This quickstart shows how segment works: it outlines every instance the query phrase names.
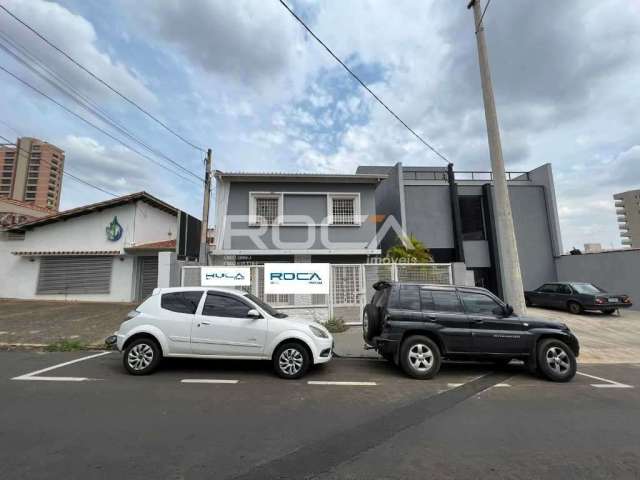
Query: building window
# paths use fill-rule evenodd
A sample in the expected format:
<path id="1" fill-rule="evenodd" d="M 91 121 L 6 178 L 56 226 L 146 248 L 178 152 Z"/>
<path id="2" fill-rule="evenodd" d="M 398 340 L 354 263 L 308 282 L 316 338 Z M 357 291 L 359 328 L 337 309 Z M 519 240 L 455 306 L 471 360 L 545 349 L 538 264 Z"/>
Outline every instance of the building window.
<path id="1" fill-rule="evenodd" d="M 462 232 L 463 240 L 486 240 L 483 214 L 482 199 L 480 196 L 459 196 L 459 203 L 462 227 Z"/>
<path id="2" fill-rule="evenodd" d="M 274 225 L 280 223 L 280 218 L 282 207 L 282 195 L 278 194 L 252 194 L 250 196 L 250 223 L 257 225 Z"/>
<path id="3" fill-rule="evenodd" d="M 351 194 L 349 195 L 329 195 L 328 199 L 329 203 L 328 210 L 330 213 L 329 223 L 332 225 L 354 225 L 359 224 L 359 196 Z"/>

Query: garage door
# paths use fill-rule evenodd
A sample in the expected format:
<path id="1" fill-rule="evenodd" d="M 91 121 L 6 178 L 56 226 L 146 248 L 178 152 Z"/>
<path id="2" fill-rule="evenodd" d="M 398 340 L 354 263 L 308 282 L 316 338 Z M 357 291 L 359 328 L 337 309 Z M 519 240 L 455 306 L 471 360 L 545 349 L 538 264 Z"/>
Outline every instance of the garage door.
<path id="1" fill-rule="evenodd" d="M 158 256 L 152 257 L 140 257 L 140 279 L 139 296 L 140 300 L 147 298 L 158 285 Z"/>
<path id="2" fill-rule="evenodd" d="M 110 291 L 113 257 L 107 256 L 91 256 L 85 257 L 79 256 L 41 257 L 37 288 L 37 294 L 108 294 Z"/>

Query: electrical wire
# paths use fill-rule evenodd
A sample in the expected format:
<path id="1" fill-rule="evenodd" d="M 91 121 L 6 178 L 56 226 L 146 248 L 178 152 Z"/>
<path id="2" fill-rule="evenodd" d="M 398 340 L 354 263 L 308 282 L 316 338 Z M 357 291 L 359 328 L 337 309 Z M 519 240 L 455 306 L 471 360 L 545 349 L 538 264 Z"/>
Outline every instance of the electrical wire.
<path id="1" fill-rule="evenodd" d="M 195 149 L 203 153 L 206 153 L 205 149 L 193 143 L 169 127 L 166 123 L 159 119 L 134 101 L 112 86 L 96 74 L 80 63 L 59 47 L 54 44 L 38 31 L 34 28 L 18 17 L 3 5 L 0 5 L 0 8 L 15 20 L 21 24 L 48 45 L 66 58 L 79 68 L 84 71 L 97 81 L 126 101 L 166 130 L 185 143 Z"/>
<path id="2" fill-rule="evenodd" d="M 363 80 L 346 65 L 309 27 L 285 2 L 284 0 L 278 0 L 283 7 L 292 15 L 313 38 L 362 86 L 362 87 L 400 123 L 416 138 L 430 150 L 444 161 L 450 164 L 450 161 L 441 153 L 416 132 L 404 121 L 377 95 L 365 84 Z"/>
<path id="3" fill-rule="evenodd" d="M 21 83 L 42 96 L 46 98 L 59 107 L 110 138 L 114 140 L 133 152 L 142 157 L 168 171 L 180 178 L 200 186 L 200 183 L 197 183 L 190 178 L 181 175 L 167 166 L 152 158 L 127 144 L 104 129 L 75 112 L 70 109 L 39 89 L 6 68 L 0 64 L 0 69 Z"/>
<path id="4" fill-rule="evenodd" d="M 62 174 L 67 176 L 78 182 L 93 188 L 114 197 L 118 197 L 119 196 L 109 191 L 91 183 L 81 178 L 70 172 L 62 165 Z M 11 145 L 16 147 L 16 151 L 20 156 L 20 154 L 24 155 L 28 162 L 31 160 L 25 151 L 19 149 L 17 144 L 12 142 L 7 138 L 1 135 L 0 134 L 0 139 L 1 139 L 8 143 L 4 145 Z M 47 165 L 50 167 L 52 167 L 51 163 L 44 159 L 40 159 L 39 163 Z"/>
<path id="5" fill-rule="evenodd" d="M 164 159 L 186 173 L 200 180 L 200 176 L 184 167 L 180 164 L 172 159 L 162 152 L 152 147 L 133 134 L 130 130 L 120 124 L 106 112 L 76 89 L 68 82 L 45 65 L 36 57 L 27 50 L 0 32 L 0 48 L 41 78 L 92 114 L 111 126 L 153 154 Z M 2 44 L 2 40 L 10 44 L 12 48 L 19 51 L 19 53 Z M 49 77 L 44 73 L 33 66 L 34 64 L 47 73 L 53 78 Z"/>
<path id="6" fill-rule="evenodd" d="M 477 34 L 479 30 L 482 25 L 483 19 L 488 8 L 491 2 L 491 0 L 487 0 L 487 2 L 483 10 L 477 26 L 476 27 L 476 31 L 475 33 Z"/>

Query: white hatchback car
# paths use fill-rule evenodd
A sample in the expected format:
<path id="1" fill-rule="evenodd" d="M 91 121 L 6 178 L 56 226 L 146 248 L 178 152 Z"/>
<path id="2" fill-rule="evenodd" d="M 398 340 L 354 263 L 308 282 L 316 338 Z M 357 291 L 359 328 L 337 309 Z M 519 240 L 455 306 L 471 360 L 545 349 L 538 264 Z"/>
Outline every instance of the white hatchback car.
<path id="1" fill-rule="evenodd" d="M 107 339 L 107 344 L 116 345 L 118 350 L 124 352 L 123 363 L 128 372 L 135 375 L 149 374 L 157 367 L 162 357 L 181 357 L 225 359 L 272 360 L 275 371 L 281 378 L 294 379 L 302 377 L 311 365 L 325 363 L 332 359 L 333 337 L 324 326 L 316 322 L 287 316 L 251 294 L 239 290 L 203 287 L 157 288 L 136 310 L 131 312 L 115 334 Z"/>

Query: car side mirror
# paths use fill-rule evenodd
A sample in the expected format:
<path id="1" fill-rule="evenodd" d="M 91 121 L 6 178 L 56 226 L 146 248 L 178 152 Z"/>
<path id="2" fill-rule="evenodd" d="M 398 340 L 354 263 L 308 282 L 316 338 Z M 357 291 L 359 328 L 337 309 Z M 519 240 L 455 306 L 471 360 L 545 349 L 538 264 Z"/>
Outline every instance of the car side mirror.
<path id="1" fill-rule="evenodd" d="M 261 314 L 255 309 L 250 309 L 247 313 L 247 317 L 253 319 L 257 319 L 261 318 Z"/>

